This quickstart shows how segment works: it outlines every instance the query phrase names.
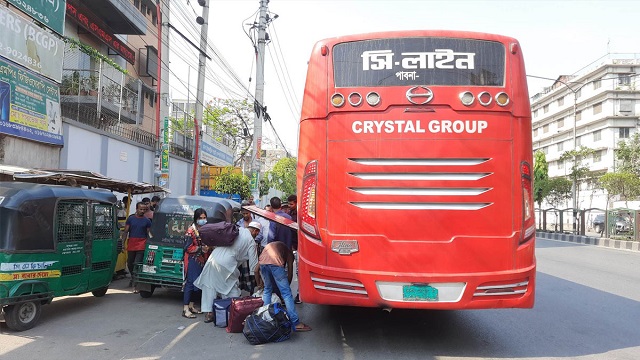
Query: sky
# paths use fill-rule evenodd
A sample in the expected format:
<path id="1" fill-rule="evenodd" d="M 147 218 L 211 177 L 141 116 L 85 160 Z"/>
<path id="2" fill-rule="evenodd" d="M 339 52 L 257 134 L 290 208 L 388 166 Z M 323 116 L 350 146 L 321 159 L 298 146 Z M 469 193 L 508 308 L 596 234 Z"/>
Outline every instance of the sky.
<path id="1" fill-rule="evenodd" d="M 297 130 L 308 61 L 313 45 L 320 40 L 337 36 L 380 31 L 403 30 L 459 30 L 492 33 L 514 37 L 520 42 L 525 59 L 526 74 L 551 78 L 577 72 L 610 53 L 637 53 L 640 58 L 640 22 L 636 19 L 640 11 L 640 0 L 605 1 L 567 0 L 544 1 L 452 0 L 445 1 L 425 0 L 271 0 L 268 5 L 270 13 L 278 15 L 267 30 L 272 40 L 267 46 L 267 56 L 265 60 L 265 79 L 264 102 L 276 131 L 290 152 L 297 154 Z M 255 57 L 252 45 L 244 31 L 248 28 L 242 24 L 254 22 L 260 4 L 259 0 L 210 0 L 209 27 L 209 41 L 232 68 L 242 82 L 253 93 L 255 85 Z M 184 85 L 185 78 L 194 90 L 196 78 L 195 64 L 190 77 L 184 75 L 186 66 L 176 66 L 183 60 L 172 58 L 171 67 L 181 79 L 179 84 L 172 79 L 171 87 Z M 206 81 L 205 101 L 214 96 L 226 98 L 230 93 L 211 81 Z M 528 83 L 530 96 L 540 91 L 543 87 L 551 85 L 551 81 L 530 78 Z M 284 61 L 291 87 L 285 91 L 282 72 L 276 72 L 277 59 L 274 54 L 281 54 L 280 60 Z M 173 0 L 189 4 L 185 6 L 192 18 L 202 11 L 195 0 Z M 172 16 L 171 22 L 186 27 L 185 17 Z M 218 81 L 224 83 L 224 73 L 220 70 L 213 70 Z M 184 98 L 186 91 L 174 90 L 172 98 Z M 274 139 L 272 131 L 263 128 L 263 136 Z M 182 54 L 188 54 L 183 45 L 178 44 Z M 196 44 L 200 38 L 192 38 Z"/>

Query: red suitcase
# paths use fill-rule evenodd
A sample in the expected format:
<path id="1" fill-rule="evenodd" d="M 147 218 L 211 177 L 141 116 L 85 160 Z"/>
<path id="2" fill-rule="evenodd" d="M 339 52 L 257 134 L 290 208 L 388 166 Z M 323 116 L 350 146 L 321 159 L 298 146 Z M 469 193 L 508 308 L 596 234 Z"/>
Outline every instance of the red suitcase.
<path id="1" fill-rule="evenodd" d="M 263 301 L 261 298 L 253 297 L 243 297 L 245 298 L 233 299 L 230 308 L 228 323 L 226 331 L 230 333 L 242 333 L 243 331 L 245 319 L 255 310 L 263 305 Z"/>

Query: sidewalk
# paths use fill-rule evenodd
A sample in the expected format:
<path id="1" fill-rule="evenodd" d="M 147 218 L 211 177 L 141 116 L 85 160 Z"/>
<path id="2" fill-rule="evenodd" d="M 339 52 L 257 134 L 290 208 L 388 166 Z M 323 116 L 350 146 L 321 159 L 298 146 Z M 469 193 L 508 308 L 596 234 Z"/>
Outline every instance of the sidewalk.
<path id="1" fill-rule="evenodd" d="M 541 239 L 565 241 L 589 245 L 593 245 L 610 248 L 640 252 L 640 243 L 635 241 L 627 240 L 621 240 L 588 236 L 560 233 L 556 233 L 546 232 L 538 230 L 536 233 L 536 237 Z"/>

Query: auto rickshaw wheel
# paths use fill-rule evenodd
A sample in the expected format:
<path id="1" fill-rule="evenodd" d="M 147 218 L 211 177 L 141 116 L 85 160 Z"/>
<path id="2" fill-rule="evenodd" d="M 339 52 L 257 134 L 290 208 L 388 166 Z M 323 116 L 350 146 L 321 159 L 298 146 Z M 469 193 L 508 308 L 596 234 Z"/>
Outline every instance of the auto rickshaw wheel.
<path id="1" fill-rule="evenodd" d="M 38 321 L 41 315 L 41 303 L 37 301 L 30 301 L 22 303 L 8 306 L 4 308 L 5 316 L 5 320 L 8 327 L 16 331 L 22 331 L 30 329 L 34 327 Z"/>
<path id="2" fill-rule="evenodd" d="M 97 297 L 101 297 L 103 296 L 107 293 L 108 287 L 104 287 L 97 289 L 93 291 L 92 292 L 93 296 Z"/>
<path id="3" fill-rule="evenodd" d="M 145 291 L 141 290 L 140 292 L 139 290 L 139 295 L 143 298 L 150 298 L 153 294 L 153 290 L 151 291 Z"/>

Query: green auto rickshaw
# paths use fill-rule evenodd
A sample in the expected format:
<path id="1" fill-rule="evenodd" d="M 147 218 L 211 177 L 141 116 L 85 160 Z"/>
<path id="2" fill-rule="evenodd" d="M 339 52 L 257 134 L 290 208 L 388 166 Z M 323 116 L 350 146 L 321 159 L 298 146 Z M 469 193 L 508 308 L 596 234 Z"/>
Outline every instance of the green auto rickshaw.
<path id="1" fill-rule="evenodd" d="M 222 221 L 237 221 L 239 217 L 240 204 L 232 200 L 221 198 L 201 196 L 178 196 L 163 198 L 158 204 L 154 212 L 151 230 L 151 238 L 147 239 L 143 262 L 137 265 L 133 277 L 134 283 L 141 297 L 148 298 L 152 296 L 155 289 L 161 287 L 181 291 L 183 284 L 183 261 L 185 237 L 188 228 L 193 222 L 194 211 L 199 208 L 203 208 L 206 212 L 210 223 L 214 223 Z"/>
<path id="2" fill-rule="evenodd" d="M 54 297 L 81 294 L 91 292 L 97 297 L 105 295 L 112 278 L 117 256 L 117 244 L 119 239 L 116 219 L 115 196 L 108 191 L 90 190 L 74 187 L 16 182 L 0 182 L 0 306 L 8 328 L 18 331 L 26 330 L 35 326 L 41 314 L 41 306 L 50 303 Z"/>

